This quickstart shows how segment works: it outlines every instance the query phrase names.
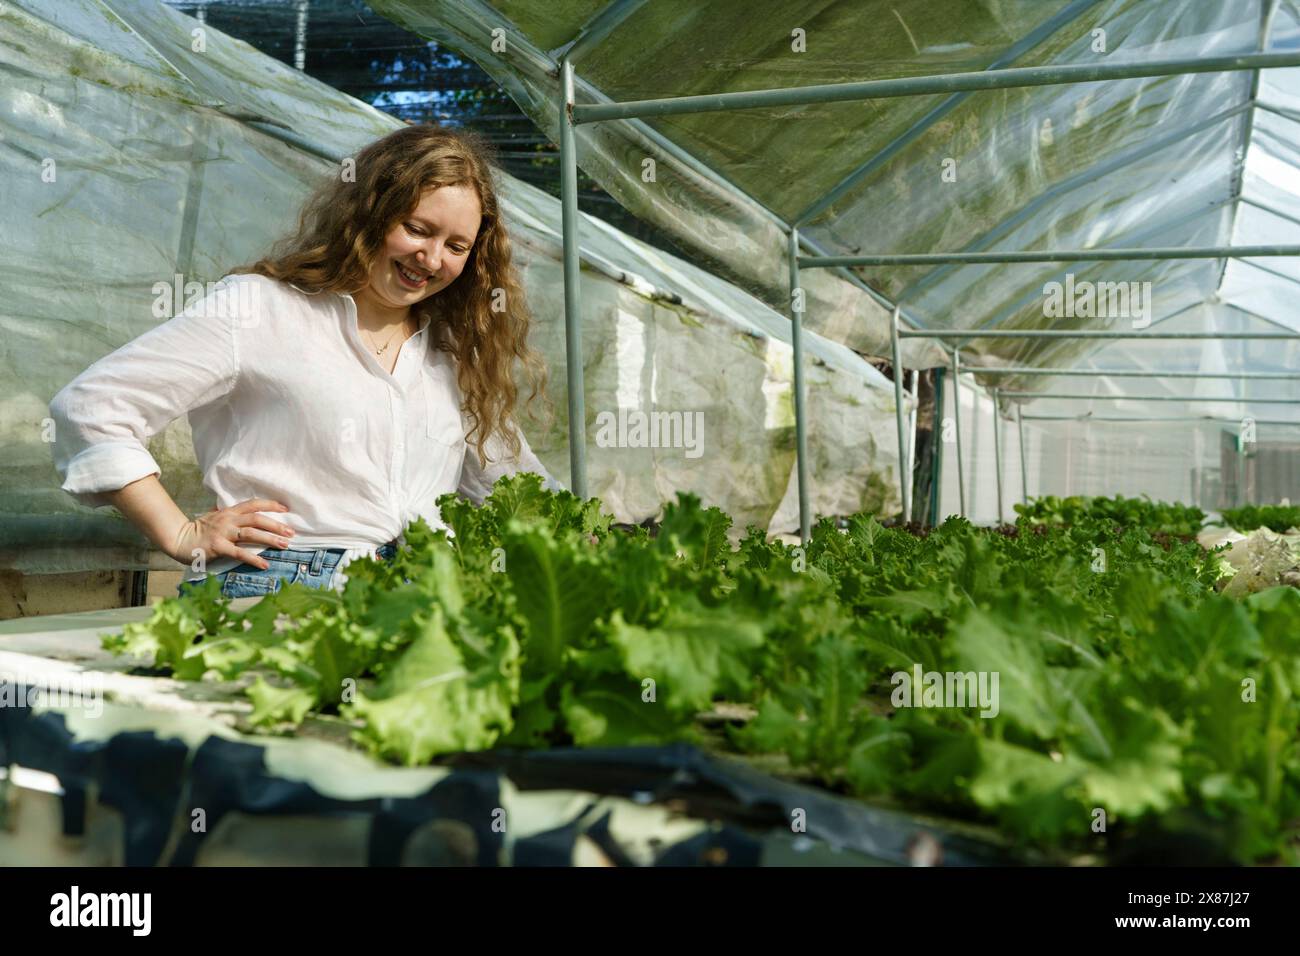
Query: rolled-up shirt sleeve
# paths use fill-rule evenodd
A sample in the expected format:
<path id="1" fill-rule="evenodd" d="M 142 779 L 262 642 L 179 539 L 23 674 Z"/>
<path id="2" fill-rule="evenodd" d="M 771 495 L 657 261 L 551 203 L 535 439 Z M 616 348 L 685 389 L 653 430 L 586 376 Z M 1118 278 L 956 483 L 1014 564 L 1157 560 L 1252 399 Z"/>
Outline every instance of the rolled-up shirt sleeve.
<path id="1" fill-rule="evenodd" d="M 233 389 L 239 373 L 236 333 L 238 323 L 245 320 L 232 279 L 223 280 L 181 312 L 95 362 L 56 394 L 48 407 L 54 426 L 53 458 L 62 481 L 61 488 L 82 504 L 94 507 L 112 504 L 105 494 L 152 474 L 161 476 L 161 470 L 145 443 L 182 414 L 220 399 Z"/>
<path id="2" fill-rule="evenodd" d="M 543 477 L 543 486 L 549 491 L 564 491 L 568 489 L 551 475 L 532 450 L 522 432 L 516 429 L 520 442 L 520 455 L 516 458 L 511 457 L 500 432 L 494 432 L 484 444 L 484 451 L 488 460 L 486 468 L 480 466 L 476 449 L 471 445 L 467 448 L 458 493 L 480 506 L 491 492 L 493 484 L 502 477 L 523 472 L 535 473 Z"/>

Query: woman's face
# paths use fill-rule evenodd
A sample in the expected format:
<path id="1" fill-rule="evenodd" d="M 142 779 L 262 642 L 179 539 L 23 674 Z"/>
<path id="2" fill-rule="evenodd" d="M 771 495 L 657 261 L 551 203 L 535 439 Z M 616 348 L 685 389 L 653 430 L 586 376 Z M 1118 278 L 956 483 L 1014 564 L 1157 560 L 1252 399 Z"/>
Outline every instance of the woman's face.
<path id="1" fill-rule="evenodd" d="M 393 308 L 409 307 L 445 289 L 459 276 L 468 260 L 481 223 L 481 205 L 476 191 L 471 186 L 457 185 L 426 190 L 415 210 L 395 224 L 385 237 L 385 243 L 371 270 L 369 292 L 381 303 Z"/>

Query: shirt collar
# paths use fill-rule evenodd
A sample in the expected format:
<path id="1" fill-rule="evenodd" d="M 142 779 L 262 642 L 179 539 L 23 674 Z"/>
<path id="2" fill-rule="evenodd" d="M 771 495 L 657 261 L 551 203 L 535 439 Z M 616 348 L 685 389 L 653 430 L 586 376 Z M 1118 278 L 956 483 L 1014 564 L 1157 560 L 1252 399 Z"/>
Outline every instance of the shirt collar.
<path id="1" fill-rule="evenodd" d="M 431 323 L 431 315 L 426 311 L 422 317 L 417 331 L 411 338 L 425 338 L 424 333 L 429 327 Z M 356 329 L 355 318 L 356 310 L 354 297 L 350 294 L 344 293 L 335 293 L 342 299 L 350 301 L 352 305 L 351 313 L 353 317 L 352 328 Z M 311 292 L 292 283 L 287 283 L 293 288 L 306 295 L 318 295 L 320 292 Z"/>
<path id="2" fill-rule="evenodd" d="M 421 323 L 415 334 L 420 335 L 428 328 L 431 322 L 431 317 L 427 312 L 423 315 Z M 290 287 L 306 295 L 316 295 L 320 292 L 312 292 L 302 288 L 292 283 L 288 283 Z M 336 293 L 342 297 L 352 300 L 355 308 L 355 300 L 352 295 L 345 293 Z"/>
<path id="3" fill-rule="evenodd" d="M 427 312 L 422 315 L 421 321 L 416 333 L 412 337 L 422 336 L 424 332 L 429 326 L 431 322 L 431 317 Z M 354 295 L 344 293 L 336 293 L 340 298 L 351 302 L 352 306 L 351 312 L 354 319 L 354 328 L 355 324 L 356 307 Z"/>

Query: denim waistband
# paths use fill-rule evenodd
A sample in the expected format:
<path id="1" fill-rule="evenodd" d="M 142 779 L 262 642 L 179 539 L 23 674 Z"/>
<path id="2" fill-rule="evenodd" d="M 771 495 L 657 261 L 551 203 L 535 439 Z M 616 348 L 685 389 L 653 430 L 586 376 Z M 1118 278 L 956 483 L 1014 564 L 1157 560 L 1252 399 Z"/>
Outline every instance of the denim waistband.
<path id="1" fill-rule="evenodd" d="M 336 563 L 338 558 L 345 554 L 349 549 L 343 548 L 316 548 L 298 549 L 288 548 L 284 549 L 267 547 L 260 552 L 260 556 L 267 560 L 276 559 L 304 563 L 309 563 L 318 559 L 318 555 L 325 559 L 333 558 L 329 563 Z M 394 540 L 376 547 L 376 552 L 386 558 L 392 558 L 396 553 L 398 541 Z"/>

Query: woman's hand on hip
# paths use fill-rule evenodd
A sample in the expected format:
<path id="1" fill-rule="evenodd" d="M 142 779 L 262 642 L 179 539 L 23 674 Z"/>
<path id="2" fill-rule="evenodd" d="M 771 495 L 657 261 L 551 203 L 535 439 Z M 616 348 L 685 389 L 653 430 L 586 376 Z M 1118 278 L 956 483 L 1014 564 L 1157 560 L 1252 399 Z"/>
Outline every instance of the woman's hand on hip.
<path id="1" fill-rule="evenodd" d="M 249 499 L 225 509 L 215 508 L 183 525 L 177 533 L 170 556 L 184 564 L 190 564 L 201 551 L 205 561 L 218 557 L 232 557 L 262 569 L 270 565 L 255 553 L 243 549 L 239 545 L 261 545 L 286 549 L 294 532 L 289 526 L 257 512 L 262 511 L 289 511 L 285 505 L 269 499 Z"/>

